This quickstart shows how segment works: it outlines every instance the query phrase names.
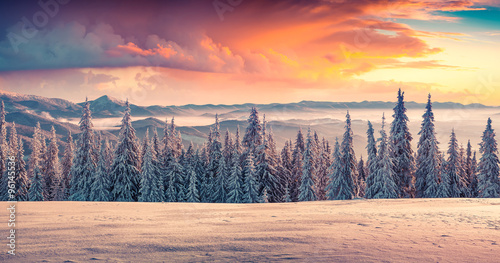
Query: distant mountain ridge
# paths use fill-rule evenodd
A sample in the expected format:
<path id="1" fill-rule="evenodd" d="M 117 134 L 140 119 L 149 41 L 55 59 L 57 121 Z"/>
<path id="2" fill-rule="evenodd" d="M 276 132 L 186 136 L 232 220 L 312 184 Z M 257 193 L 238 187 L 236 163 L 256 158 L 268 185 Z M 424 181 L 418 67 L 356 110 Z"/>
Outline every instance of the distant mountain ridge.
<path id="1" fill-rule="evenodd" d="M 155 127 L 159 136 L 163 137 L 163 129 L 166 125 L 165 118 L 177 117 L 207 117 L 212 118 L 215 114 L 219 114 L 221 132 L 229 131 L 234 134 L 238 125 L 243 133 L 247 125 L 248 114 L 251 107 L 258 107 L 261 118 L 265 113 L 269 116 L 284 116 L 283 119 L 268 120 L 268 127 L 273 129 L 276 141 L 278 147 L 282 147 L 285 141 L 295 137 L 298 129 L 304 129 L 309 126 L 319 134 L 331 140 L 343 132 L 345 119 L 332 117 L 329 113 L 334 112 L 345 114 L 345 109 L 386 109 L 391 111 L 397 102 L 366 101 L 360 102 L 336 102 L 303 101 L 294 103 L 251 104 L 215 105 L 211 104 L 199 105 L 190 104 L 181 106 L 140 106 L 131 104 L 132 115 L 135 119 L 132 123 L 137 132 L 138 137 L 142 138 L 148 128 L 151 136 Z M 0 91 L 0 99 L 5 103 L 7 114 L 6 119 L 10 124 L 15 121 L 19 136 L 25 140 L 25 151 L 29 154 L 33 128 L 39 121 L 46 137 L 50 136 L 49 131 L 51 126 L 54 126 L 60 143 L 66 140 L 67 132 L 72 132 L 74 139 L 78 138 L 80 131 L 77 124 L 81 114 L 84 102 L 75 103 L 62 99 L 20 94 Z M 102 118 L 104 122 L 115 118 L 111 123 L 118 125 L 115 120 L 122 117 L 126 102 L 107 96 L 103 96 L 89 102 L 93 118 L 97 119 Z M 210 129 L 210 124 L 201 124 L 194 122 L 190 124 L 178 127 L 185 145 L 191 142 L 201 145 L 205 142 Z M 354 141 L 357 146 L 356 152 L 363 154 L 366 140 L 364 136 L 366 129 L 366 121 L 353 118 L 352 123 L 355 133 Z M 459 103 L 447 102 L 433 102 L 433 109 L 499 109 L 500 107 L 487 106 L 480 104 L 463 105 Z M 116 127 L 101 126 L 95 128 L 101 132 L 103 138 L 108 138 L 111 142 L 116 142 L 119 131 Z M 407 109 L 418 109 L 424 111 L 425 103 L 405 102 Z M 309 119 L 301 117 L 300 113 L 306 113 L 306 116 L 314 116 Z M 99 121 L 95 120 L 94 125 Z"/>
<path id="2" fill-rule="evenodd" d="M 218 113 L 224 118 L 230 118 L 247 112 L 252 107 L 257 107 L 262 113 L 285 112 L 316 112 L 324 110 L 357 109 L 393 109 L 395 102 L 372 101 L 352 102 L 303 101 L 294 103 L 284 103 L 254 104 L 250 103 L 229 105 L 221 104 L 216 105 L 212 104 L 208 104 L 200 105 L 190 104 L 179 106 L 161 106 L 157 105 L 147 106 L 140 106 L 131 104 L 131 112 L 132 116 L 140 117 L 181 116 L 210 116 Z M 0 100 L 3 100 L 9 113 L 20 111 L 32 110 L 36 113 L 48 112 L 53 118 L 80 118 L 82 107 L 85 102 L 75 103 L 63 99 L 55 98 L 49 98 L 33 95 L 24 95 L 0 90 Z M 94 117 L 100 118 L 111 117 L 118 117 L 122 116 L 125 106 L 125 102 L 105 95 L 94 100 L 90 100 L 90 108 Z M 444 109 L 499 108 L 492 106 L 487 106 L 480 104 L 472 104 L 464 105 L 459 103 L 449 102 L 433 102 L 434 109 Z M 425 108 L 425 103 L 420 103 L 409 101 L 404 104 L 409 109 Z"/>

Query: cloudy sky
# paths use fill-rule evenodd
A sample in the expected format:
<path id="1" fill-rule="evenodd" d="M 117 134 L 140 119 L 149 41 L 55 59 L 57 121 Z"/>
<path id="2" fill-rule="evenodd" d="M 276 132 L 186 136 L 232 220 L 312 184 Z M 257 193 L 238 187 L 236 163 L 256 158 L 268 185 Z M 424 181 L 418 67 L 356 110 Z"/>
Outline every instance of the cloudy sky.
<path id="1" fill-rule="evenodd" d="M 68 99 L 77 102 L 107 94 L 120 99 L 129 98 L 133 103 L 144 105 L 216 104 L 290 102 L 305 100 L 338 101 L 395 100 L 397 88 L 402 87 L 406 92 L 408 100 L 426 101 L 426 93 L 431 92 L 434 100 L 500 105 L 500 0 L 456 1 L 410 0 L 362 0 L 358 1 L 336 0 L 287 0 L 127 1 L 40 0 L 34 0 L 0 4 L 0 90 Z"/>

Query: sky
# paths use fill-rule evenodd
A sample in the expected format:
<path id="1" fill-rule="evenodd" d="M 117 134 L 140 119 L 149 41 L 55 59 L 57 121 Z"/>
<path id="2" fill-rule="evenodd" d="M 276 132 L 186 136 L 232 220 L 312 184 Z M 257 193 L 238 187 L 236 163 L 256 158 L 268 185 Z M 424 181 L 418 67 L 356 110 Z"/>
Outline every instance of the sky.
<path id="1" fill-rule="evenodd" d="M 303 0 L 222 0 L 124 1 L 32 0 L 0 3 L 0 90 L 66 99 L 78 102 L 107 95 L 142 105 L 226 104 L 253 103 L 285 103 L 305 100 L 326 101 L 355 101 L 372 100 L 395 101 L 398 87 L 404 89 L 407 100 L 425 102 L 430 92 L 434 101 L 451 101 L 465 104 L 476 103 L 500 106 L 500 0 L 456 1 L 408 0 Z"/>

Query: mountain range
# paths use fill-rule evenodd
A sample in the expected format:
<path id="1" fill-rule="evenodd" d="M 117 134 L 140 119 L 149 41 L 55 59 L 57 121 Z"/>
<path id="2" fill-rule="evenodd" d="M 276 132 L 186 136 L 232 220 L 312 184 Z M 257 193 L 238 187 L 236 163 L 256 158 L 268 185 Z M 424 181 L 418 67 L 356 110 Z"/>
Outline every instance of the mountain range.
<path id="1" fill-rule="evenodd" d="M 179 106 L 142 106 L 130 104 L 131 113 L 134 118 L 133 124 L 138 136 L 142 137 L 147 129 L 157 128 L 160 136 L 165 123 L 164 118 L 177 117 L 183 118 L 193 117 L 212 118 L 218 113 L 222 132 L 229 130 L 234 134 L 238 125 L 242 133 L 246 127 L 246 118 L 251 107 L 257 107 L 261 115 L 266 114 L 270 116 L 282 116 L 282 119 L 269 121 L 268 126 L 273 128 L 277 143 L 280 148 L 287 139 L 294 138 L 298 129 L 310 126 L 322 136 L 337 136 L 342 133 L 344 123 L 342 118 L 329 118 L 327 112 L 344 112 L 348 110 L 371 110 L 378 109 L 391 111 L 396 102 L 369 101 L 357 102 L 335 102 L 303 101 L 295 103 L 247 104 L 223 105 L 197 105 L 191 104 Z M 7 113 L 6 122 L 15 122 L 20 136 L 26 141 L 27 153 L 29 154 L 29 146 L 34 127 L 38 121 L 47 138 L 51 126 L 55 127 L 59 140 L 64 141 L 69 131 L 76 137 L 80 131 L 77 125 L 83 106 L 85 102 L 75 103 L 59 98 L 49 98 L 33 95 L 24 95 L 11 92 L 0 91 L 0 98 L 5 104 Z M 122 118 L 126 103 L 106 95 L 89 101 L 93 119 Z M 192 141 L 196 144 L 202 144 L 205 140 L 209 131 L 210 125 L 201 124 L 179 126 L 185 145 Z M 433 109 L 498 109 L 498 107 L 487 106 L 480 104 L 472 104 L 466 105 L 450 102 L 433 102 Z M 115 127 L 96 127 L 101 131 L 103 138 L 107 138 L 113 142 L 117 140 L 119 129 Z M 409 109 L 424 109 L 426 104 L 408 101 L 404 105 Z M 366 127 L 366 122 L 353 119 L 353 128 L 363 131 Z M 361 147 L 364 142 L 364 132 L 359 132 L 362 136 L 354 137 Z M 297 115 L 305 116 L 309 114 L 313 117 L 293 118 Z"/>

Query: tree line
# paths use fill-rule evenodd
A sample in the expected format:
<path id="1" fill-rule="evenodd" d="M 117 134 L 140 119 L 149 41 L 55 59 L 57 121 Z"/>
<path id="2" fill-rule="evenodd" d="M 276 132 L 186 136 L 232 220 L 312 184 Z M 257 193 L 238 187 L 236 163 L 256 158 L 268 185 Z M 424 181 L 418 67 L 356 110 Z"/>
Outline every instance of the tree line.
<path id="1" fill-rule="evenodd" d="M 251 109 L 247 127 L 241 139 L 239 126 L 235 135 L 227 131 L 222 135 L 217 115 L 204 144 L 196 149 L 192 143 L 185 149 L 173 119 L 164 129 L 161 137 L 154 128 L 150 137 L 149 129 L 141 142 L 137 137 L 131 123 L 130 107 L 127 101 L 118 141 L 114 146 L 93 129 L 92 119 L 89 101 L 85 103 L 79 125 L 81 132 L 75 144 L 70 132 L 64 147 L 63 157 L 60 161 L 56 133 L 53 126 L 48 140 L 43 136 L 39 123 L 35 126 L 31 144 L 31 154 L 26 165 L 24 158 L 23 140 L 17 137 L 15 123 L 12 123 L 8 137 L 3 101 L 0 106 L 0 155 L 2 161 L 0 165 L 2 193 L 1 200 L 36 201 L 66 200 L 79 201 L 200 202 L 231 203 L 286 202 L 353 199 L 357 197 L 372 198 L 428 198 L 473 197 L 490 198 L 499 197 L 500 191 L 498 150 L 493 128 L 489 118 L 480 145 L 480 157 L 478 161 L 469 141 L 466 148 L 460 147 L 452 129 L 446 155 L 438 149 L 430 94 L 423 117 L 416 153 L 411 147 L 412 135 L 409 130 L 403 93 L 400 89 L 390 128 L 386 128 L 386 118 L 382 115 L 382 126 L 377 137 L 370 120 L 367 129 L 367 159 L 357 161 L 353 146 L 353 134 L 349 112 L 346 113 L 345 131 L 341 138 L 336 138 L 333 146 L 309 127 L 305 135 L 300 128 L 294 140 L 288 140 L 279 152 L 276 146 L 272 129 L 268 129 L 264 114 L 262 123 L 256 108 Z M 16 188 L 14 197 L 10 198 L 7 192 L 9 183 L 7 161 L 9 156 L 16 156 L 14 180 Z"/>

